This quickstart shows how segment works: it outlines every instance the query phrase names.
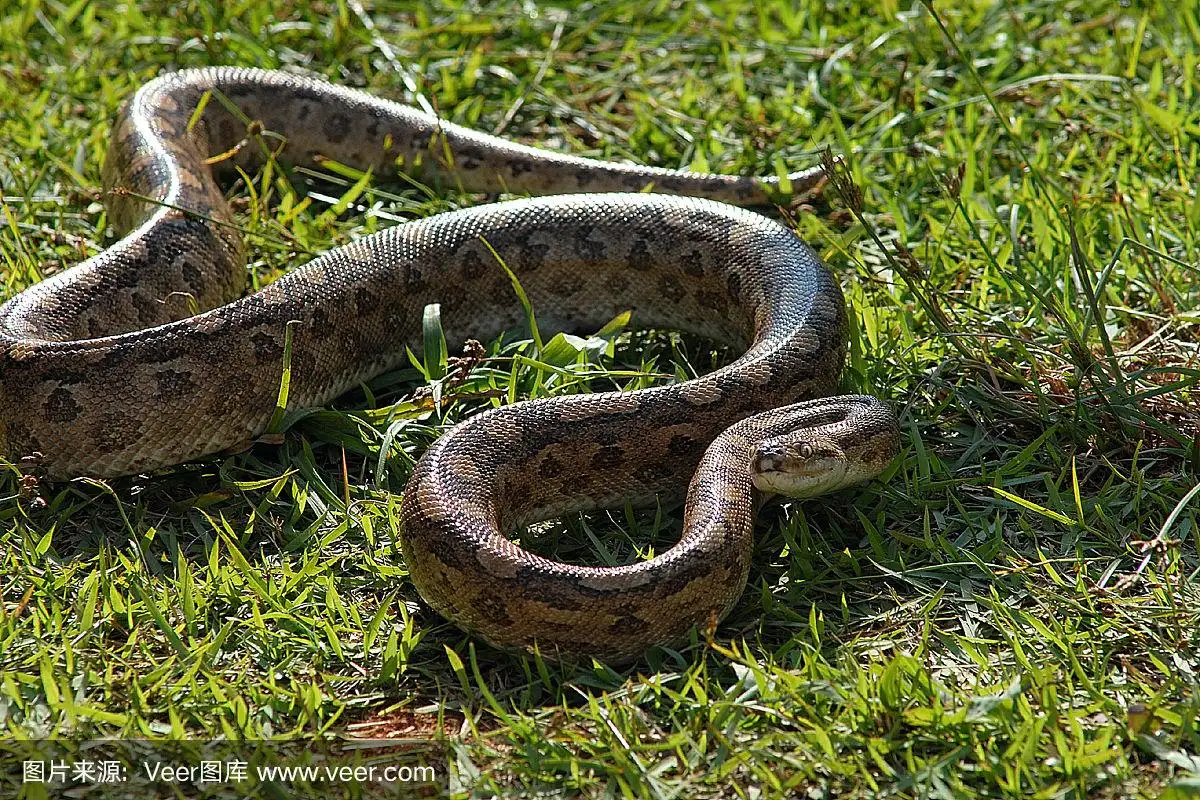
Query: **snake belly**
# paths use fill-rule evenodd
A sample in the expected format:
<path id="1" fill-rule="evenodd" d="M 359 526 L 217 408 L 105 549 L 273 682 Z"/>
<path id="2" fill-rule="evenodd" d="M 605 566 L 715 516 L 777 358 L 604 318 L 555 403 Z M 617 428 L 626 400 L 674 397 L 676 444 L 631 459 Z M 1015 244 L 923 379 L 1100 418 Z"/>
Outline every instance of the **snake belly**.
<path id="1" fill-rule="evenodd" d="M 567 396 L 517 403 L 474 416 L 441 438 L 420 461 L 404 493 L 400 542 L 414 581 L 431 606 L 497 644 L 538 645 L 569 655 L 628 656 L 727 611 L 745 585 L 753 511 L 739 452 L 704 454 L 728 427 L 754 414 L 835 391 L 846 345 L 846 317 L 840 288 L 815 253 L 783 225 L 730 204 L 767 203 L 774 180 L 689 173 L 564 156 L 501 140 L 354 90 L 282 72 L 213 67 L 163 75 L 139 89 L 118 116 L 104 170 L 112 219 L 129 233 L 105 251 L 28 289 L 0 307 L 0 448 L 11 462 L 28 457 L 50 478 L 127 475 L 184 462 L 249 442 L 266 431 L 276 405 L 290 327 L 290 408 L 314 407 L 405 361 L 407 346 L 419 351 L 422 308 L 437 301 L 448 341 L 490 338 L 524 323 L 523 310 L 497 257 L 516 273 L 544 328 L 589 333 L 626 310 L 637 327 L 679 329 L 743 349 L 735 363 L 697 379 L 634 392 Z M 245 254 L 219 176 L 260 166 L 267 148 L 289 163 L 335 161 L 381 172 L 399 165 L 422 179 L 475 191 L 549 196 L 495 203 L 408 222 L 327 252 L 245 297 Z M 686 514 L 705 516 L 703 533 L 686 527 L 682 543 L 650 562 L 609 569 L 569 566 L 530 555 L 503 535 L 520 524 L 572 511 L 681 495 L 704 457 L 708 471 Z M 816 171 L 790 176 L 801 190 L 819 179 Z"/>

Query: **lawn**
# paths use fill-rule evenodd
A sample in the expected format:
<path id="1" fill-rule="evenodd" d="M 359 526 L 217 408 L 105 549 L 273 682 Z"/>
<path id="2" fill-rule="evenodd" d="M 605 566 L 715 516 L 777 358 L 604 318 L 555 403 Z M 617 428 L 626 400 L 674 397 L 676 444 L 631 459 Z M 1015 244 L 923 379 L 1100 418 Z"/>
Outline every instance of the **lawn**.
<path id="1" fill-rule="evenodd" d="M 748 589 L 721 627 L 626 667 L 568 666 L 500 651 L 473 640 L 419 604 L 394 538 L 400 493 L 414 461 L 443 430 L 487 405 L 550 393 L 656 385 L 728 362 L 734 354 L 673 332 L 627 332 L 556 370 L 539 369 L 537 345 L 516 336 L 495 343 L 441 415 L 431 413 L 427 378 L 445 366 L 428 355 L 297 421 L 277 442 L 136 479 L 39 484 L 7 465 L 0 480 L 0 709 L 5 797 L 21 788 L 20 738 L 291 739 L 299 752 L 321 739 L 391 741 L 383 763 L 434 767 L 435 784 L 240 785 L 253 797 L 420 794 L 642 797 L 1200 797 L 1200 596 L 1196 486 L 1200 483 L 1200 278 L 1200 11 L 1195 4 L 1076 2 L 661 2 L 610 0 L 553 9 L 527 3 L 275 2 L 8 0 L 0 6 L 0 247 L 3 298 L 104 248 L 115 236 L 103 207 L 100 172 L 111 119 L 122 100 L 153 75 L 177 67 L 228 64 L 303 69 L 395 99 L 422 98 L 447 119 L 572 154 L 729 173 L 771 174 L 818 164 L 825 148 L 845 155 L 849 181 L 775 210 L 824 256 L 845 288 L 854 327 L 844 389 L 887 397 L 902 419 L 904 451 L 884 480 L 825 499 L 771 506 L 761 516 Z M 299 170 L 252 175 L 232 187 L 258 285 L 325 250 L 396 222 L 485 201 L 381 179 L 362 187 L 350 176 Z M 526 538 L 536 551 L 580 564 L 630 563 L 669 546 L 680 527 L 678 507 L 572 517 Z"/>

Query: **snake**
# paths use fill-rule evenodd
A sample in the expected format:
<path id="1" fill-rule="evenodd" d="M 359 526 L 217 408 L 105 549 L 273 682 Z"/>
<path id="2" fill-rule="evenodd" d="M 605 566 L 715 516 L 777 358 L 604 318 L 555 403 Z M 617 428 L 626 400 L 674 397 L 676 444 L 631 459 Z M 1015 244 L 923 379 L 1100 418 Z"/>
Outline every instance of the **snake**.
<path id="1" fill-rule="evenodd" d="M 812 497 L 881 475 L 899 450 L 898 423 L 888 404 L 871 396 L 837 394 L 848 338 L 847 310 L 839 284 L 819 256 L 788 227 L 751 209 L 821 181 L 820 169 L 794 173 L 787 180 L 699 173 L 577 157 L 502 139 L 357 89 L 283 71 L 215 66 L 163 74 L 138 87 L 116 116 L 102 173 L 109 219 L 122 237 L 87 260 L 35 283 L 0 306 L 0 454 L 49 480 L 136 475 L 244 447 L 268 431 L 279 410 L 281 381 L 288 375 L 287 409 L 315 408 L 405 361 L 421 344 L 423 309 L 437 302 L 446 341 L 488 340 L 527 324 L 514 276 L 543 328 L 588 333 L 628 311 L 632 328 L 677 330 L 735 348 L 742 354 L 709 374 L 642 389 L 560 395 L 497 405 L 452 427 L 423 452 L 404 487 L 396 533 L 411 581 L 431 608 L 489 643 L 560 657 L 626 660 L 724 618 L 744 590 L 751 561 L 755 513 L 767 497 Z M 339 163 L 372 174 L 396 170 L 432 186 L 513 198 L 407 221 L 343 244 L 247 294 L 246 247 L 222 185 L 277 158 L 290 165 Z M 542 520 L 593 509 L 668 501 L 684 500 L 684 526 L 678 543 L 651 558 L 613 567 L 576 566 L 533 555 L 513 535 Z"/>

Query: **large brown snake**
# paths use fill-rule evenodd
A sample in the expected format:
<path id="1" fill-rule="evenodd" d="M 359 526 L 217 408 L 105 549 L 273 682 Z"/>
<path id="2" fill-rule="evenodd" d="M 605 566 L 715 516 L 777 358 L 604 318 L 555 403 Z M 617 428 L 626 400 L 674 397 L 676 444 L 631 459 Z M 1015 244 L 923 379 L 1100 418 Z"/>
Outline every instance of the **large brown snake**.
<path id="1" fill-rule="evenodd" d="M 562 156 L 471 131 L 364 93 L 280 72 L 215 67 L 163 75 L 136 92 L 116 122 L 105 171 L 113 217 L 129 234 L 104 252 L 27 290 L 0 307 L 0 440 L 10 461 L 33 455 L 49 477 L 125 475 L 196 459 L 262 435 L 275 410 L 284 359 L 285 328 L 293 321 L 289 407 L 313 407 L 404 361 L 406 345 L 418 343 L 422 308 L 440 301 L 447 339 L 490 338 L 522 322 L 522 311 L 497 255 L 517 273 L 545 328 L 592 331 L 626 309 L 639 327 L 681 329 L 745 348 L 735 363 L 698 379 L 636 392 L 563 396 L 509 405 L 476 416 L 445 434 L 421 459 L 403 495 L 401 544 L 416 588 L 435 609 L 497 644 L 531 646 L 562 656 L 629 657 L 728 611 L 747 580 L 754 509 L 762 491 L 809 495 L 875 476 L 890 462 L 898 445 L 896 422 L 887 407 L 870 397 L 823 398 L 835 390 L 845 350 L 846 320 L 841 290 L 814 253 L 788 229 L 761 216 L 718 202 L 767 203 L 773 180 L 688 173 Z M 263 158 L 246 122 L 294 164 L 320 157 L 378 171 L 395 166 L 472 191 L 529 194 L 643 191 L 704 197 L 692 200 L 649 193 L 575 194 L 497 203 L 409 222 L 328 252 L 245 298 L 243 245 L 212 169 L 254 168 Z M 691 477 L 681 543 L 653 559 L 613 569 L 569 566 L 531 555 L 502 535 L 520 524 L 574 510 L 681 494 Z M 816 174 L 792 175 L 796 189 L 810 186 Z"/>

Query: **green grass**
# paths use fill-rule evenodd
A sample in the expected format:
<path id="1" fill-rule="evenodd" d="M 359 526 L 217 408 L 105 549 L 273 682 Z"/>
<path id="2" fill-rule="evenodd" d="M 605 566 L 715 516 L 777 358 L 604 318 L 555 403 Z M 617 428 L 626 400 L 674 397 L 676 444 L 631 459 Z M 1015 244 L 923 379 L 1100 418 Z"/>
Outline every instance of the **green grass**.
<path id="1" fill-rule="evenodd" d="M 406 98 L 405 74 L 445 118 L 578 154 L 762 175 L 815 163 L 825 146 L 846 154 L 862 203 L 832 191 L 787 215 L 842 279 L 856 328 L 844 387 L 889 397 L 902 415 L 905 449 L 890 479 L 830 499 L 767 509 L 761 521 L 748 592 L 714 638 L 653 651 L 631 669 L 568 668 L 492 650 L 421 608 L 393 539 L 400 490 L 415 458 L 450 424 L 490 404 L 551 392 L 650 385 L 730 358 L 703 343 L 667 334 L 633 335 L 561 359 L 566 374 L 542 368 L 530 342 L 491 343 L 486 362 L 445 392 L 457 398 L 441 420 L 428 416 L 421 393 L 440 358 L 382 377 L 287 430 L 281 443 L 135 480 L 36 485 L 7 470 L 0 493 L 0 719 L 8 737 L 400 737 L 393 763 L 434 765 L 442 787 L 459 796 L 508 793 L 649 797 L 1197 796 L 1200 792 L 1200 604 L 1196 486 L 1200 481 L 1200 409 L 1196 406 L 1200 251 L 1200 14 L 1195 3 L 1030 2 L 909 4 L 658 3 L 604 0 L 563 12 L 505 0 L 483 6 L 329 2 L 127 4 L 10 0 L 0 7 L 0 261 L 5 297 L 111 243 L 98 179 L 112 113 L 138 85 L 164 69 L 220 63 L 302 67 L 392 97 Z M 354 185 L 298 172 L 234 188 L 260 283 L 323 250 L 399 220 L 479 201 L 378 182 L 334 207 Z M 531 544 L 566 560 L 618 564 L 667 547 L 678 530 L 678 508 L 567 519 Z"/>

